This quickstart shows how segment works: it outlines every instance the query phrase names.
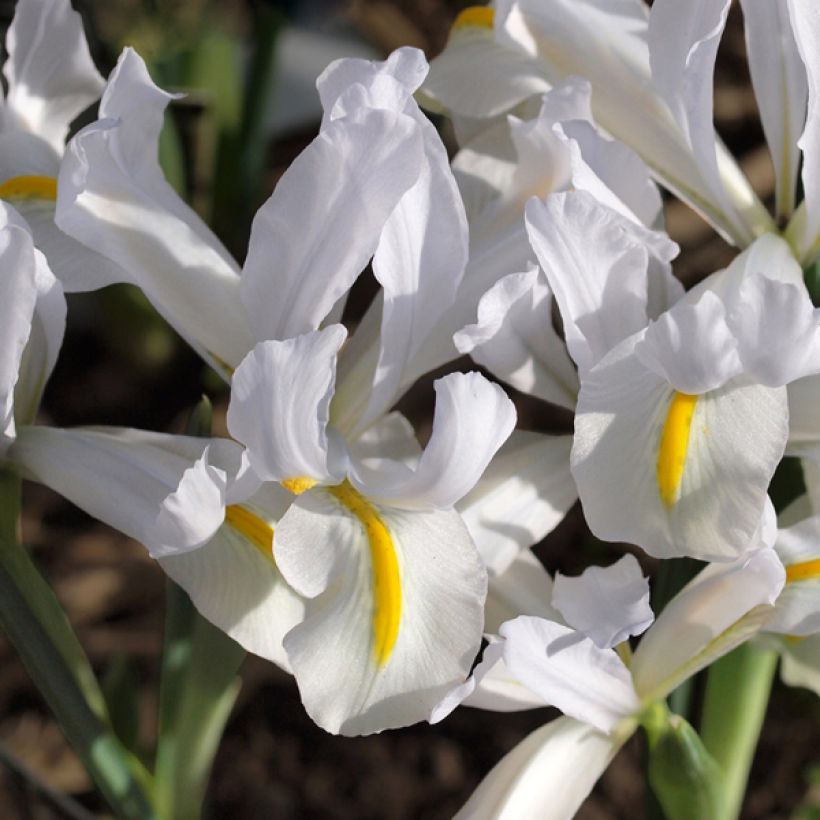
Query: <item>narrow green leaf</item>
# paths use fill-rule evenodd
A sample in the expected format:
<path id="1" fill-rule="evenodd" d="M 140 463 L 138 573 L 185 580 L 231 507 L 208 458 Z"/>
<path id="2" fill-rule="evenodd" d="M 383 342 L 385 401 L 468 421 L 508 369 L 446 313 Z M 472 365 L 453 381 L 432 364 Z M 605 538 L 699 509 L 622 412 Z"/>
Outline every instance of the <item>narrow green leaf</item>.
<path id="1" fill-rule="evenodd" d="M 102 681 L 102 690 L 107 704 L 111 727 L 126 748 L 137 752 L 139 740 L 139 711 L 137 673 L 133 659 L 124 654 L 116 654 L 111 659 Z"/>

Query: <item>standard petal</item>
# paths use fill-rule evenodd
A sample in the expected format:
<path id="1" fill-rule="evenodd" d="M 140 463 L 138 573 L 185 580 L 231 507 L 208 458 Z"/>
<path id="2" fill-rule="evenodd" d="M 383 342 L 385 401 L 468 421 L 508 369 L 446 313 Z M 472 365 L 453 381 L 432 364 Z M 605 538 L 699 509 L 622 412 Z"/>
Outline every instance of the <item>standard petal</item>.
<path id="1" fill-rule="evenodd" d="M 257 339 L 284 339 L 317 329 L 332 307 L 350 287 L 375 252 L 383 226 L 405 192 L 418 178 L 422 161 L 422 140 L 418 125 L 406 115 L 382 110 L 372 110 L 331 122 L 289 168 L 268 200 L 256 214 L 242 280 L 241 297 Z"/>
<path id="2" fill-rule="evenodd" d="M 621 721 L 637 713 L 641 709 L 629 671 L 613 649 L 599 649 L 588 637 L 566 626 L 541 618 L 522 616 L 501 626 L 500 634 L 505 640 L 503 657 L 508 670 L 520 682 L 543 699 L 546 704 L 553 705 L 568 715 L 584 722 L 605 733 L 611 733 Z"/>
<path id="3" fill-rule="evenodd" d="M 62 153 L 70 123 L 99 97 L 103 87 L 103 80 L 93 64 L 85 37 L 80 15 L 72 9 L 69 0 L 19 0 L 15 7 L 15 14 L 6 36 L 6 48 L 9 56 L 3 70 L 9 85 L 6 104 L 20 127 L 46 140 L 57 152 Z"/>
<path id="4" fill-rule="evenodd" d="M 331 490 L 316 488 L 300 495 L 280 522 L 275 536 L 274 555 L 284 578 L 309 599 L 306 619 L 286 636 L 285 645 L 305 706 L 312 718 L 327 731 L 349 735 L 366 734 L 425 720 L 448 691 L 465 680 L 480 645 L 487 574 L 457 512 L 405 512 L 372 504 L 347 484 Z"/>
<path id="5" fill-rule="evenodd" d="M 159 559 L 167 574 L 186 591 L 201 614 L 249 651 L 290 670 L 282 642 L 286 633 L 304 618 L 305 602 L 284 581 L 273 559 L 272 546 L 274 528 L 290 504 L 292 495 L 277 485 L 268 485 L 253 497 L 244 501 L 240 507 L 228 508 L 225 522 L 208 542 L 196 550 Z"/>
<path id="6" fill-rule="evenodd" d="M 510 274 L 497 282 L 481 299 L 478 306 L 477 322 L 462 329 L 454 337 L 454 343 L 460 352 L 469 353 L 476 363 L 486 368 L 497 377 L 523 392 L 572 410 L 575 405 L 578 387 L 577 374 L 567 353 L 565 344 L 552 325 L 552 292 L 537 267 L 532 267 L 525 273 Z"/>
<path id="7" fill-rule="evenodd" d="M 163 557 L 200 547 L 214 535 L 224 519 L 226 487 L 239 466 L 241 450 L 234 442 L 152 433 L 118 428 L 61 430 L 43 427 L 23 427 L 8 456 L 28 476 L 56 491 L 85 511 L 143 543 L 153 557 Z"/>
<path id="8" fill-rule="evenodd" d="M 344 462 L 335 441 L 329 441 L 327 427 L 329 407 L 334 388 L 336 356 L 347 335 L 342 325 L 333 325 L 325 329 L 283 341 L 260 342 L 244 359 L 234 373 L 227 422 L 231 435 L 248 448 L 250 462 L 256 474 L 264 480 L 280 481 L 304 477 L 319 482 L 337 483 L 344 475 Z"/>
<path id="9" fill-rule="evenodd" d="M 573 817 L 620 747 L 621 743 L 572 718 L 562 717 L 547 723 L 524 739 L 491 770 L 456 816 L 456 820 L 515 820 L 526 817 L 537 817 L 541 820 L 568 820 Z"/>
<path id="10" fill-rule="evenodd" d="M 763 128 L 774 165 L 776 180 L 775 194 L 778 214 L 789 217 L 793 210 L 800 154 L 797 143 L 804 126 L 808 93 L 806 71 L 798 53 L 787 3 L 764 0 L 741 0 L 744 17 L 744 28 L 749 68 Z"/>
<path id="11" fill-rule="evenodd" d="M 772 549 L 762 549 L 732 564 L 712 564 L 704 570 L 667 604 L 652 627 L 642 638 L 630 666 L 636 689 L 644 702 L 663 698 L 684 680 L 740 644 L 760 628 L 783 587 L 786 572 Z"/>
<path id="12" fill-rule="evenodd" d="M 119 266 L 121 279 L 137 285 L 174 328 L 224 374 L 227 366 L 235 366 L 253 345 L 239 294 L 239 272 L 235 262 L 202 220 L 178 196 L 164 178 L 157 159 L 157 146 L 165 109 L 172 96 L 153 85 L 142 59 L 127 48 L 110 78 L 100 108 L 102 120 L 87 127 L 71 141 L 59 175 L 56 222 L 62 230 Z M 99 271 L 92 270 L 93 275 L 84 287 L 99 287 Z"/>
<path id="13" fill-rule="evenodd" d="M 475 372 L 451 374 L 435 382 L 436 400 L 432 435 L 415 470 L 385 477 L 383 481 L 359 487 L 375 500 L 408 509 L 427 508 L 448 509 L 466 495 L 476 484 L 497 451 L 512 432 L 516 418 L 515 408 L 502 389 Z"/>
<path id="14" fill-rule="evenodd" d="M 649 579 L 644 577 L 636 558 L 628 553 L 607 568 L 589 567 L 579 577 L 568 577 L 556 572 L 551 603 L 562 615 L 567 624 L 587 636 L 601 649 L 611 648 L 632 636 L 641 634 L 653 623 L 654 615 L 649 604 Z"/>
<path id="15" fill-rule="evenodd" d="M 647 275 L 649 252 L 625 233 L 619 223 L 622 218 L 584 192 L 553 194 L 544 202 L 531 199 L 526 208 L 527 229 L 531 243 L 561 310 L 567 346 L 582 376 L 619 342 L 647 325 Z"/>
<path id="16" fill-rule="evenodd" d="M 714 391 L 695 397 L 675 392 L 666 382 L 641 364 L 633 350 L 640 334 L 615 348 L 582 382 L 576 418 L 571 464 L 587 521 L 598 538 L 639 544 L 648 554 L 663 558 L 687 555 L 705 560 L 729 561 L 756 547 L 754 539 L 767 499 L 767 487 L 784 450 L 789 428 L 785 388 L 774 389 L 734 380 Z"/>
<path id="17" fill-rule="evenodd" d="M 501 447 L 474 488 L 455 507 L 462 516 L 492 577 L 504 573 L 516 557 L 537 543 L 557 526 L 578 498 L 569 467 L 571 436 L 549 436 L 531 432 L 515 431 Z"/>

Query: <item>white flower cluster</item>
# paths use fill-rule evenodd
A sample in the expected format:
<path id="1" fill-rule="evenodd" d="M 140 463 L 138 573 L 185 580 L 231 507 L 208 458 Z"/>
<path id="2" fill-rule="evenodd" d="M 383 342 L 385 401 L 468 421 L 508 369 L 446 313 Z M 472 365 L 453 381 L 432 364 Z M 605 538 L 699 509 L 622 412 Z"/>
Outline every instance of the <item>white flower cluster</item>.
<path id="1" fill-rule="evenodd" d="M 317 82 L 324 113 L 321 129 L 256 214 L 243 267 L 167 183 L 156 159 L 164 112 L 172 96 L 154 85 L 140 56 L 127 48 L 105 84 L 91 61 L 79 18 L 66 0 L 19 0 L 8 38 L 7 87 L 0 133 L 0 404 L 0 458 L 143 544 L 208 619 L 246 648 L 294 674 L 307 713 L 327 731 L 356 736 L 443 717 L 460 703 L 501 712 L 554 704 L 567 715 L 532 734 L 496 767 L 464 808 L 463 817 L 571 817 L 647 708 L 692 675 L 762 630 L 782 651 L 785 680 L 820 690 L 820 316 L 804 284 L 803 269 L 820 258 L 820 9 L 813 0 L 742 0 L 751 73 L 777 177 L 777 214 L 770 216 L 713 129 L 711 76 L 731 0 L 592 0 L 505 0 L 461 13 L 444 52 L 430 66 L 417 49 L 399 49 L 382 64 L 347 58 L 331 64 Z M 204 439 L 125 429 L 55 429 L 33 424 L 40 395 L 57 356 L 65 322 L 64 291 L 91 290 L 113 282 L 132 282 L 230 386 L 229 439 Z M 687 556 L 710 563 L 654 618 L 647 581 L 633 556 L 574 578 L 549 576 L 529 549 L 556 526 L 579 497 L 591 531 L 602 540 L 629 542 L 659 560 Z M 478 373 L 452 373 L 438 380 L 432 437 L 422 450 L 407 419 L 391 409 L 418 377 L 465 354 L 506 384 L 574 412 L 573 437 L 514 431 L 517 415 L 503 389 Z M 686 293 L 671 268 L 678 249 L 665 233 L 659 184 L 688 203 L 740 250 L 734 261 Z M 767 490 L 783 454 L 801 458 L 807 492 L 777 518 Z M 351 338 L 340 320 L 351 286 L 370 263 L 381 290 Z M 452 161 L 416 100 L 451 117 L 461 148 Z M 71 120 L 100 96 L 99 118 L 64 144 Z M 490 642 L 471 675 L 484 635 Z M 804 200 L 795 202 L 800 167 Z"/>

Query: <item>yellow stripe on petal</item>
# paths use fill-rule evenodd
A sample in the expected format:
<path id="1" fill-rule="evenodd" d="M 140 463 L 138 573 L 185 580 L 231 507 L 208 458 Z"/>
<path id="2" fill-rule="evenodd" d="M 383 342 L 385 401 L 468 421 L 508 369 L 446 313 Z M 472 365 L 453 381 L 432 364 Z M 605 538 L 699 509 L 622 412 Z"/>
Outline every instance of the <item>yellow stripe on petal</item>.
<path id="1" fill-rule="evenodd" d="M 674 506 L 679 499 L 681 485 L 686 459 L 693 416 L 698 396 L 681 393 L 676 391 L 673 395 L 667 414 L 661 437 L 657 463 L 657 482 L 661 499 L 668 508 Z"/>
<path id="2" fill-rule="evenodd" d="M 494 25 L 494 9 L 486 6 L 473 6 L 465 9 L 459 13 L 452 26 L 452 30 L 456 30 L 469 27 L 476 27 L 489 29 L 493 29 Z"/>
<path id="3" fill-rule="evenodd" d="M 284 480 L 280 482 L 282 487 L 283 487 L 294 495 L 300 495 L 306 491 L 316 486 L 317 481 L 308 477 L 295 477 L 293 478 Z"/>
<path id="4" fill-rule="evenodd" d="M 13 177 L 0 185 L 0 199 L 40 199 L 52 201 L 56 201 L 57 195 L 57 178 L 33 175 Z"/>
<path id="5" fill-rule="evenodd" d="M 820 558 L 815 559 L 786 566 L 786 582 L 788 583 L 800 581 L 820 579 Z"/>
<path id="6" fill-rule="evenodd" d="M 361 522 L 369 541 L 374 592 L 373 617 L 373 650 L 378 665 L 383 666 L 388 662 L 397 639 L 401 619 L 402 593 L 398 561 L 391 534 L 376 510 L 348 481 L 327 490 Z"/>
<path id="7" fill-rule="evenodd" d="M 265 521 L 241 505 L 231 505 L 226 508 L 225 522 L 242 535 L 269 561 L 275 565 L 272 548 L 273 548 L 274 529 Z"/>

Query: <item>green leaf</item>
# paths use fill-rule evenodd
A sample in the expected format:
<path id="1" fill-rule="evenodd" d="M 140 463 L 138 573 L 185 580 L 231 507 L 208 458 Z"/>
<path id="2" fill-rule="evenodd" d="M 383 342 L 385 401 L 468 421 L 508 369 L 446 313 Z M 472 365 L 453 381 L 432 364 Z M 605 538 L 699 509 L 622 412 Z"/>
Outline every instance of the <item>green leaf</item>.
<path id="1" fill-rule="evenodd" d="M 137 671 L 132 658 L 124 654 L 115 654 L 109 663 L 102 681 L 102 690 L 105 697 L 112 729 L 126 747 L 136 752 L 139 741 L 139 710 L 137 676 Z"/>

